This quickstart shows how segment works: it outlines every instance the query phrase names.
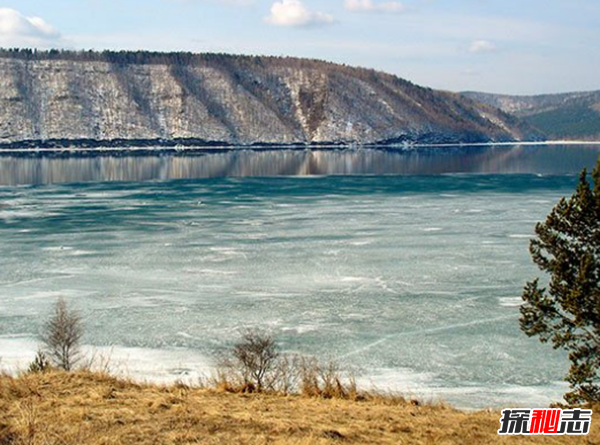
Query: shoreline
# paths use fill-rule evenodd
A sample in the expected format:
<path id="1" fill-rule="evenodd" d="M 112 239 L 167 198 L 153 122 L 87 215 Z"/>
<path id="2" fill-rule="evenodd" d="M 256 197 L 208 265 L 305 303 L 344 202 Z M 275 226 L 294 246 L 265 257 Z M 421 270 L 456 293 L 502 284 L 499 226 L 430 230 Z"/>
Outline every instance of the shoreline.
<path id="1" fill-rule="evenodd" d="M 239 151 L 320 151 L 353 150 L 367 149 L 372 150 L 407 151 L 428 148 L 464 148 L 473 147 L 482 148 L 486 147 L 555 146 L 561 145 L 572 146 L 593 146 L 600 145 L 600 141 L 555 140 L 551 141 L 492 142 L 454 143 L 369 144 L 341 144 L 305 145 L 296 144 L 284 145 L 259 144 L 255 145 L 229 145 L 225 144 L 217 145 L 172 146 L 168 145 L 144 146 L 127 146 L 119 147 L 108 145 L 104 146 L 88 147 L 75 146 L 71 147 L 40 147 L 0 148 L 0 156 L 26 155 L 62 154 L 66 155 L 75 154 L 93 155 L 120 154 L 200 154 L 225 153 Z"/>
<path id="2" fill-rule="evenodd" d="M 568 385 L 562 381 L 549 382 L 546 386 L 491 385 L 466 383 L 461 386 L 441 386 L 435 375 L 413 371 L 407 368 L 373 368 L 362 372 L 355 377 L 359 390 L 369 392 L 412 398 L 428 402 L 448 404 L 458 411 L 469 412 L 485 409 L 498 409 L 505 406 L 545 406 L 562 401 L 562 396 L 568 389 Z M 177 348 L 152 348 L 117 346 L 101 346 L 83 345 L 84 356 L 93 361 L 90 370 L 96 372 L 106 372 L 113 377 L 147 385 L 175 385 L 182 383 L 193 387 L 217 374 L 217 368 L 214 358 L 193 350 Z M 32 338 L 22 336 L 0 337 L 0 351 L 5 351 L 0 356 L 0 374 L 15 376 L 21 375 L 33 360 L 40 343 Z M 492 403 L 486 404 L 480 400 L 496 400 Z"/>

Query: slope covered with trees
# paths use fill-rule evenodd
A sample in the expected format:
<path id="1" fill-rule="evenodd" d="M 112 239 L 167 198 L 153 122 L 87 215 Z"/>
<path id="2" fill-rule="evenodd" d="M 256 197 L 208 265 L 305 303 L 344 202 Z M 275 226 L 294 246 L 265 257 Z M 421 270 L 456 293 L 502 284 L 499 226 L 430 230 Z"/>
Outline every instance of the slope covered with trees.
<path id="1" fill-rule="evenodd" d="M 600 140 L 600 91 L 531 96 L 516 96 L 469 92 L 463 93 L 464 96 L 484 104 L 496 107 L 523 120 L 552 139 L 569 139 Z"/>
<path id="2" fill-rule="evenodd" d="M 217 144 L 243 145 L 262 144 L 329 144 L 409 142 L 464 142 L 507 141 L 536 138 L 540 135 L 517 119 L 486 105 L 482 105 L 456 94 L 423 88 L 389 74 L 313 60 L 290 58 L 235 56 L 220 54 L 133 52 L 93 52 L 2 50 L 0 54 L 0 146 L 32 147 L 54 145 L 194 145 Z"/>

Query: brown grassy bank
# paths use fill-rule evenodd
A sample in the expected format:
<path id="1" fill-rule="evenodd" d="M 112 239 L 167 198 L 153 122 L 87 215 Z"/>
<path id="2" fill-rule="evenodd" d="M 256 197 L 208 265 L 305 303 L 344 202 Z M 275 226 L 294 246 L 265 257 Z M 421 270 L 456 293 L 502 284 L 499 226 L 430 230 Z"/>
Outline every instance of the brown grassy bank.
<path id="1" fill-rule="evenodd" d="M 496 435 L 499 412 L 466 413 L 442 406 L 421 406 L 398 399 L 375 397 L 360 401 L 272 395 L 238 394 L 177 386 L 169 387 L 136 384 L 100 374 L 81 372 L 72 374 L 53 372 L 27 375 L 16 378 L 0 377 L 0 445 L 89 444 L 375 444 L 433 444 L 548 443 L 591 444 L 600 442 L 600 424 L 593 422 L 591 433 L 588 437 L 535 437 L 501 438 Z"/>

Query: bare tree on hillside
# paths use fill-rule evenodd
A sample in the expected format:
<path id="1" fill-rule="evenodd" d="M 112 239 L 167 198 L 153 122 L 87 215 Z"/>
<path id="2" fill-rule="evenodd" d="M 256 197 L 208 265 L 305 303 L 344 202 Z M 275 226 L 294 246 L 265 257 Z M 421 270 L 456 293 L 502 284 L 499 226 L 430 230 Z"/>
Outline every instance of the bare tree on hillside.
<path id="1" fill-rule="evenodd" d="M 276 370 L 279 354 L 277 346 L 273 337 L 267 333 L 257 330 L 249 330 L 243 335 L 241 340 L 233 346 L 233 355 L 237 362 L 237 366 L 241 371 L 246 386 L 252 387 L 259 392 L 270 386 L 270 378 Z"/>
<path id="2" fill-rule="evenodd" d="M 41 337 L 44 344 L 44 348 L 47 355 L 53 365 L 66 371 L 71 371 L 81 359 L 81 354 L 80 343 L 84 332 L 82 319 L 80 314 L 75 310 L 70 309 L 64 299 L 60 298 L 54 305 L 54 310 L 50 319 L 45 323 Z"/>

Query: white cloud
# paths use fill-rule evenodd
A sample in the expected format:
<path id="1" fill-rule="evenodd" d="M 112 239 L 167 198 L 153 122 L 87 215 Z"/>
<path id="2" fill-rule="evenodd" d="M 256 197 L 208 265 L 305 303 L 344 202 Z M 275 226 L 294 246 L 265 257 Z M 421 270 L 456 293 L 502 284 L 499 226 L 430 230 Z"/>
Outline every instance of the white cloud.
<path id="1" fill-rule="evenodd" d="M 8 8 L 0 8 L 0 46 L 5 47 L 28 47 L 45 48 L 61 46 L 62 40 L 60 32 L 42 19 L 38 17 L 26 17 L 18 11 Z"/>
<path id="2" fill-rule="evenodd" d="M 270 15 L 264 19 L 266 22 L 277 26 L 302 27 L 320 25 L 325 25 L 334 23 L 334 19 L 332 15 L 319 12 L 313 12 L 306 8 L 302 1 L 298 0 L 284 0 L 276 2 L 272 5 Z"/>
<path id="3" fill-rule="evenodd" d="M 392 13 L 399 13 L 407 11 L 407 7 L 402 3 L 397 1 L 381 2 L 377 3 L 370 0 L 345 0 L 345 8 L 350 11 L 357 12 L 369 12 Z"/>
<path id="4" fill-rule="evenodd" d="M 200 2 L 206 2 L 210 1 L 214 3 L 218 3 L 223 4 L 229 6 L 250 6 L 255 4 L 255 0 L 168 0 L 171 1 L 178 1 L 182 3 L 191 3 L 195 1 Z"/>
<path id="5" fill-rule="evenodd" d="M 496 45 L 490 41 L 486 40 L 476 40 L 471 43 L 468 51 L 475 54 L 493 52 L 497 50 Z"/>

